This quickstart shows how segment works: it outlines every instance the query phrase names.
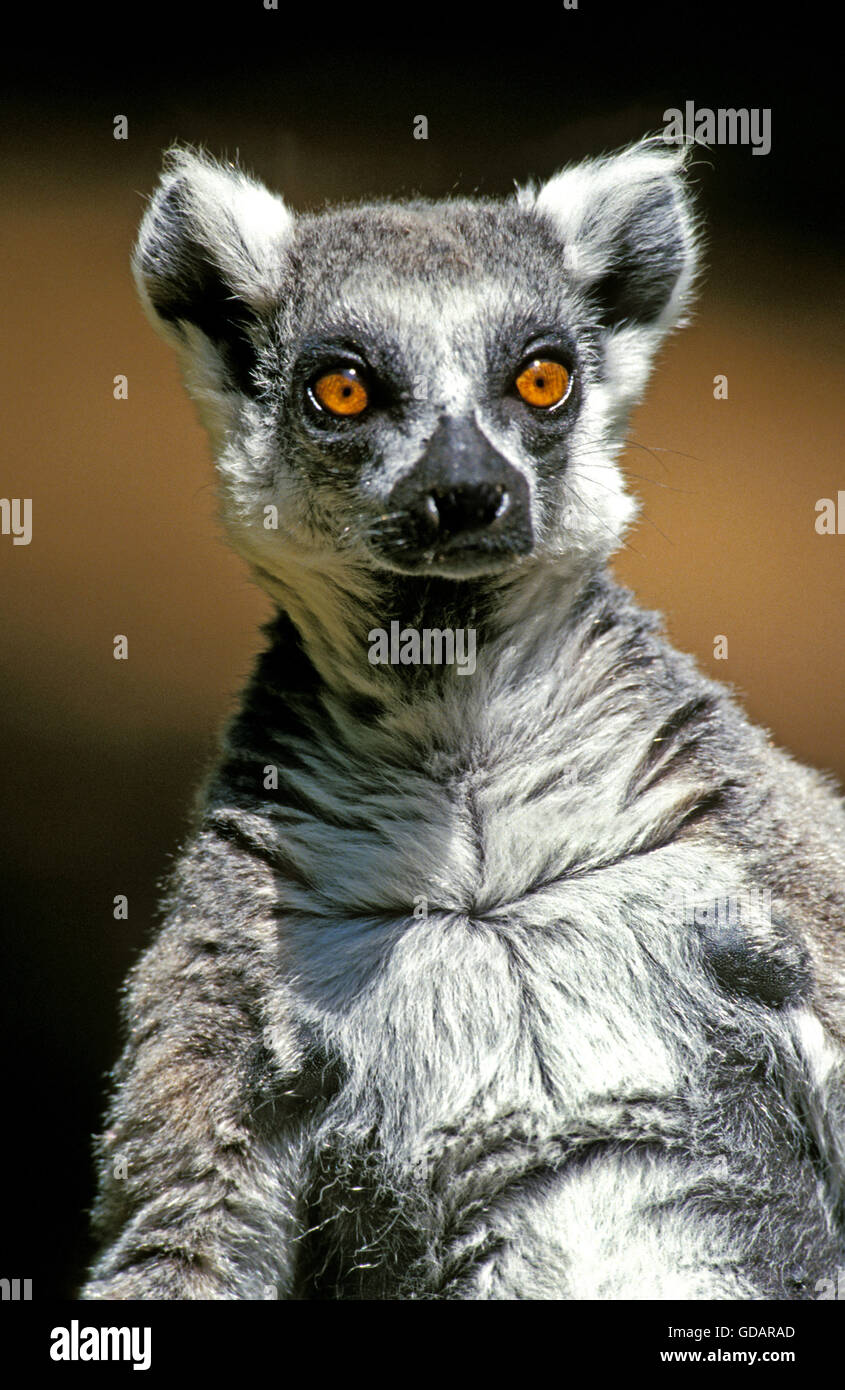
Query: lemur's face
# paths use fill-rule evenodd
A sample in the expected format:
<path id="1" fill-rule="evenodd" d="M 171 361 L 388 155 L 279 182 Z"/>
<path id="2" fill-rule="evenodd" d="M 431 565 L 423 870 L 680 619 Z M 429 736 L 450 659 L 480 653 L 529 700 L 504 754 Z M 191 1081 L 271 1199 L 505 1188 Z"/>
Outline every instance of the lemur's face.
<path id="1" fill-rule="evenodd" d="M 143 224 L 134 265 L 146 304 L 183 353 L 188 380 L 216 446 L 225 518 L 236 545 L 265 577 L 289 577 L 291 564 L 337 570 L 339 566 L 453 578 L 501 572 L 542 557 L 569 560 L 610 553 L 635 511 L 615 463 L 631 406 L 642 391 L 655 348 L 682 308 L 693 274 L 693 232 L 679 172 L 683 154 L 651 141 L 610 159 L 578 167 L 508 201 L 409 202 L 342 208 L 294 219 L 280 200 L 236 171 L 189 153 L 176 152 Z"/>
<path id="2" fill-rule="evenodd" d="M 566 295 L 563 272 L 550 276 L 549 267 L 562 252 L 545 228 L 515 207 L 447 203 L 346 211 L 304 221 L 295 236 L 302 270 L 293 320 L 280 331 L 278 432 L 281 452 L 306 480 L 308 496 L 322 532 L 366 555 L 367 563 L 405 572 L 461 576 L 514 566 L 560 523 L 568 455 L 595 352 L 594 334 L 575 295 Z"/>

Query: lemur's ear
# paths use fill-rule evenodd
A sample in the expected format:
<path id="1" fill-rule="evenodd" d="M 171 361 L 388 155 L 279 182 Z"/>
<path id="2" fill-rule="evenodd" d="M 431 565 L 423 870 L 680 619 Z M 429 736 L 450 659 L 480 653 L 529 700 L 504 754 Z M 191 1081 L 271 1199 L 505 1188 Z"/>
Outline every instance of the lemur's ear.
<path id="1" fill-rule="evenodd" d="M 232 165 L 223 165 L 194 150 L 176 147 L 167 152 L 163 174 L 142 223 L 133 255 L 133 273 L 144 305 L 153 322 L 176 346 L 190 349 L 196 344 L 190 329 L 197 329 L 216 349 L 226 374 L 241 391 L 255 391 L 250 369 L 255 359 L 251 334 L 260 315 L 273 305 L 281 290 L 293 220 L 283 201 Z"/>
<path id="2" fill-rule="evenodd" d="M 682 173 L 692 146 L 668 146 L 661 136 L 644 140 L 620 153 L 563 170 L 536 192 L 521 193 L 520 201 L 552 221 L 565 246 L 566 257 L 573 279 L 586 289 L 608 328 L 625 322 L 665 330 L 679 321 L 689 297 L 697 262 L 697 241 L 691 201 Z"/>

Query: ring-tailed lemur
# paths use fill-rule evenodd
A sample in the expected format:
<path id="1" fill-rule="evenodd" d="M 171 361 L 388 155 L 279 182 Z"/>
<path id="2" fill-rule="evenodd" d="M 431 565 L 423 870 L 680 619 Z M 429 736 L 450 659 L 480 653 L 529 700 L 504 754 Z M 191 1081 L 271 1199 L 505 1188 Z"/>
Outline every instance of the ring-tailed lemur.
<path id="1" fill-rule="evenodd" d="M 102 1146 L 96 1222 L 102 1245 L 85 1298 L 362 1299 L 810 1298 L 843 1260 L 845 815 L 832 785 L 776 748 L 613 581 L 605 565 L 636 511 L 615 462 L 659 343 L 685 312 L 694 276 L 697 239 L 682 151 L 650 139 L 617 155 L 578 165 L 507 200 L 386 201 L 300 216 L 238 169 L 189 150 L 173 150 L 140 232 L 133 266 L 147 312 L 178 350 L 216 452 L 225 527 L 278 609 L 173 879 L 162 929 L 130 976 L 126 1041 Z M 475 668 L 450 660 L 449 640 L 474 632 Z"/>

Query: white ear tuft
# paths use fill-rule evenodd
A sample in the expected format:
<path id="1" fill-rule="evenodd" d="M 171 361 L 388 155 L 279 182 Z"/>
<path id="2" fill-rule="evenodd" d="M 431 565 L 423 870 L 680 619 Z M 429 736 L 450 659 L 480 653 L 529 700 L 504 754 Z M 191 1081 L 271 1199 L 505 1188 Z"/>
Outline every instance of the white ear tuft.
<path id="1" fill-rule="evenodd" d="M 167 152 L 163 174 L 143 220 L 133 256 L 133 270 L 141 297 L 152 320 L 173 343 L 197 357 L 195 329 L 214 347 L 229 381 L 248 394 L 253 388 L 254 344 L 261 317 L 278 301 L 284 289 L 294 220 L 283 201 L 235 166 L 221 164 L 193 149 L 176 147 Z"/>
<path id="2" fill-rule="evenodd" d="M 202 325 L 191 309 L 203 316 L 202 298 L 209 293 L 234 296 L 247 308 L 261 313 L 278 295 L 283 283 L 294 219 L 282 200 L 233 165 L 222 165 L 202 152 L 177 146 L 167 152 L 162 175 L 142 223 L 133 257 L 133 267 L 141 292 L 156 312 L 169 323 L 181 318 Z"/>
<path id="3" fill-rule="evenodd" d="M 177 146 L 167 152 L 163 174 L 151 209 L 140 231 L 139 252 L 145 240 L 155 236 L 158 207 L 178 205 L 187 225 L 182 229 L 192 234 L 204 246 L 232 290 L 253 307 L 262 308 L 281 288 L 285 246 L 293 229 L 293 218 L 282 199 L 234 165 L 223 165 L 201 151 Z"/>
<path id="4" fill-rule="evenodd" d="M 668 146 L 662 137 L 652 137 L 611 156 L 574 165 L 555 175 L 537 191 L 529 187 L 519 195 L 520 204 L 550 221 L 564 246 L 566 266 L 574 280 L 593 294 L 610 323 L 628 321 L 665 329 L 677 321 L 688 299 L 697 263 L 697 235 L 690 197 L 683 175 L 691 147 Z"/>

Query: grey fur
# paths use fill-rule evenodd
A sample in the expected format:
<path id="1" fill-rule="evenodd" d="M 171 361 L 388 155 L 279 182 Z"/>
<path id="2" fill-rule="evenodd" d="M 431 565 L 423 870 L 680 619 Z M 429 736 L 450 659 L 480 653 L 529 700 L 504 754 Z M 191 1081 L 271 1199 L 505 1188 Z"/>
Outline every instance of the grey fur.
<path id="1" fill-rule="evenodd" d="M 227 532 L 279 608 L 173 879 L 161 932 L 130 975 L 125 1004 L 127 1035 L 101 1151 L 96 1223 L 102 1245 L 85 1298 L 363 1299 L 810 1298 L 843 1259 L 845 814 L 833 786 L 777 749 L 612 580 L 605 564 L 635 512 L 616 466 L 631 406 L 643 390 L 656 348 L 684 313 L 696 267 L 696 234 L 682 152 L 650 140 L 502 201 L 390 202 L 298 216 L 239 172 L 191 151 L 174 151 L 141 229 L 134 269 L 148 312 L 177 348 L 215 446 Z M 460 470 L 467 455 L 525 487 L 519 546 L 505 514 L 499 548 L 473 555 L 408 549 L 409 493 L 424 459 Z M 331 423 L 307 406 L 303 389 L 328 337 L 358 346 L 391 389 L 364 421 Z M 370 665 L 366 634 L 395 620 L 408 627 L 476 627 L 479 665 L 470 679 L 448 666 Z M 573 370 L 573 394 L 556 418 L 537 416 L 510 389 L 528 338 L 557 333 Z M 728 897 L 743 904 L 727 924 L 706 907 Z M 263 525 L 267 505 L 279 506 L 278 530 Z"/>

